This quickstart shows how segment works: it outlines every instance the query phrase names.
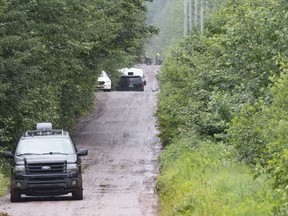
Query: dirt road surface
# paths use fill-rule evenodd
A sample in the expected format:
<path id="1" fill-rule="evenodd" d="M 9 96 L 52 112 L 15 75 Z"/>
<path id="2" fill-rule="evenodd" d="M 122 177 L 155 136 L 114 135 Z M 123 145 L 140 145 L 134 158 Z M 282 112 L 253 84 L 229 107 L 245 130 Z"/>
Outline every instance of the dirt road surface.
<path id="1" fill-rule="evenodd" d="M 89 155 L 82 158 L 82 162 L 84 170 L 83 177 L 84 199 L 80 201 L 73 201 L 70 193 L 66 196 L 54 197 L 23 197 L 22 201 L 18 203 L 11 203 L 8 194 L 0 199 L 0 212 L 4 212 L 10 216 L 110 216 L 157 216 L 157 196 L 154 190 L 158 171 L 157 158 L 161 148 L 161 144 L 157 136 L 156 121 L 154 115 L 156 108 L 156 99 L 158 87 L 155 78 L 155 73 L 159 70 L 159 66 L 152 66 L 142 65 L 147 81 L 144 92 L 121 92 L 117 91 L 96 93 L 96 106 L 89 116 L 81 120 L 72 132 L 74 140 L 78 147 L 88 149 Z"/>

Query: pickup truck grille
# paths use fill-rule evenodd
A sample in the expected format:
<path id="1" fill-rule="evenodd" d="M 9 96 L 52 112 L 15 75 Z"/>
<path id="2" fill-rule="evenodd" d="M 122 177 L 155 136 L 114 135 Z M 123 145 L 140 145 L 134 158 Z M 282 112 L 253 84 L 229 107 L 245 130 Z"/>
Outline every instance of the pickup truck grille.
<path id="1" fill-rule="evenodd" d="M 37 163 L 32 163 L 26 162 L 25 164 L 26 170 L 26 174 L 48 174 L 55 173 L 53 174 L 66 172 L 67 168 L 67 163 L 68 162 L 64 161 L 53 162 Z"/>

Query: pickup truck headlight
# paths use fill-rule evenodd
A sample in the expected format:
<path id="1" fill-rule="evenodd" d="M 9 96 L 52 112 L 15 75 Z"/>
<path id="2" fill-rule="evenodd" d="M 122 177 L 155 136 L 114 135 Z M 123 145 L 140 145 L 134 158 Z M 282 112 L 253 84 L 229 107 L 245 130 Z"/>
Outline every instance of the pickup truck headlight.
<path id="1" fill-rule="evenodd" d="M 23 165 L 18 165 L 13 168 L 13 172 L 17 175 L 24 175 L 25 173 L 25 166 Z"/>
<path id="2" fill-rule="evenodd" d="M 77 172 L 78 170 L 78 165 L 76 164 L 67 164 L 67 172 Z"/>

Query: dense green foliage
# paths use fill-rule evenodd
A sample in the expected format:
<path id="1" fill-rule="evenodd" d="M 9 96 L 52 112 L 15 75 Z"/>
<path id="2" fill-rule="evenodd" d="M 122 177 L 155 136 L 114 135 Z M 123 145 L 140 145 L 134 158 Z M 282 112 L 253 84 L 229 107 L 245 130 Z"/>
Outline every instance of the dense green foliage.
<path id="1" fill-rule="evenodd" d="M 260 206 L 267 204 L 267 208 L 259 209 L 253 213 L 254 207 L 249 211 L 240 213 L 237 215 L 262 215 L 277 214 L 287 214 L 288 193 L 287 188 L 288 183 L 287 154 L 287 137 L 286 133 L 287 119 L 287 64 L 287 29 L 288 18 L 287 11 L 288 3 L 283 0 L 248 0 L 238 1 L 230 0 L 212 15 L 206 24 L 204 34 L 194 33 L 171 49 L 159 76 L 161 87 L 158 104 L 157 115 L 160 132 L 160 137 L 163 142 L 164 146 L 175 146 L 179 145 L 177 140 L 197 136 L 199 140 L 195 143 L 201 143 L 201 140 L 212 140 L 211 147 L 205 147 L 205 151 L 210 152 L 215 144 L 219 145 L 223 142 L 227 145 L 226 149 L 240 161 L 255 169 L 249 177 L 258 176 L 255 181 L 267 177 L 271 179 L 271 187 L 267 184 L 267 190 L 262 192 L 263 200 L 259 199 L 258 195 L 252 196 L 248 195 L 243 198 L 243 204 L 249 200 Z M 201 148 L 191 148 L 190 156 L 182 155 L 180 160 L 193 160 L 196 154 L 201 154 Z M 169 188 L 179 186 L 168 183 L 165 190 L 161 186 L 159 192 L 163 202 L 167 199 Z M 196 211 L 198 206 L 186 206 L 183 215 L 204 215 Z M 164 177 L 171 167 L 162 166 L 161 173 Z M 226 168 L 222 167 L 214 170 L 220 177 Z M 173 204 L 169 201 L 166 205 L 172 208 L 180 204 Z M 181 175 L 176 175 L 172 178 L 176 181 L 180 179 Z M 218 162 L 208 156 L 210 163 Z M 253 183 L 246 182 L 242 186 L 247 187 Z M 241 172 L 241 168 L 236 166 L 235 169 Z M 228 190 L 228 194 L 236 192 Z M 273 185 L 274 190 L 269 190 Z M 160 177 L 160 185 L 163 182 Z M 273 195 L 275 200 L 270 199 Z M 225 215 L 225 208 L 222 213 Z M 185 181 L 189 185 L 189 180 Z"/>
<path id="2" fill-rule="evenodd" d="M 62 127 L 66 128 L 72 125 L 76 117 L 88 111 L 94 101 L 94 91 L 98 75 L 102 69 L 110 73 L 118 68 L 132 64 L 137 61 L 143 51 L 143 46 L 146 38 L 157 32 L 154 27 L 145 24 L 146 5 L 144 0 L 120 0 L 116 2 L 112 0 L 89 0 L 85 1 L 77 0 L 68 1 L 60 0 L 49 0 L 45 1 L 39 0 L 30 1 L 8 0 L 0 0 L 0 7 L 0 140 L 0 144 L 12 144 L 23 130 L 34 127 L 36 122 L 43 121 L 50 121 L 57 127 Z"/>
<path id="3" fill-rule="evenodd" d="M 1 172 L 0 174 L 0 196 L 2 196 L 7 193 L 7 190 L 8 178 L 6 178 Z M 1 211 L 0 214 L 1 216 Z"/>
<path id="4" fill-rule="evenodd" d="M 288 182 L 288 171 L 287 167 L 288 161 L 288 144 L 287 134 L 288 118 L 287 99 L 288 91 L 287 87 L 288 81 L 288 63 L 282 63 L 282 72 L 280 78 L 273 78 L 274 83 L 271 89 L 271 94 L 273 99 L 272 103 L 268 106 L 261 100 L 253 105 L 247 104 L 235 118 L 231 122 L 228 132 L 228 138 L 230 143 L 234 145 L 237 150 L 239 157 L 257 165 L 259 175 L 263 173 L 268 174 L 273 181 L 273 185 L 281 197 L 282 206 L 287 206 L 288 201 L 287 200 L 288 192 L 287 188 Z M 283 207 L 286 213 L 288 212 L 287 208 Z"/>
<path id="5" fill-rule="evenodd" d="M 249 3 L 244 3 L 238 6 L 237 11 L 233 3 L 224 8 L 213 16 L 207 26 L 207 36 L 201 35 L 194 35 L 188 38 L 172 51 L 169 60 L 163 69 L 165 73 L 165 77 L 161 78 L 162 88 L 172 89 L 173 93 L 160 99 L 160 105 L 167 100 L 178 99 L 177 103 L 180 110 L 172 106 L 176 114 L 176 118 L 169 118 L 174 123 L 179 124 L 176 134 L 184 130 L 185 134 L 192 126 L 199 133 L 205 135 L 212 135 L 223 132 L 227 128 L 226 124 L 230 119 L 232 113 L 237 113 L 246 102 L 254 103 L 257 98 L 262 97 L 269 100 L 266 89 L 271 80 L 268 79 L 271 74 L 279 74 L 279 70 L 276 61 L 278 51 L 285 53 L 286 40 L 284 36 L 286 33 L 285 22 L 281 22 L 280 17 L 285 16 L 275 12 L 275 19 L 267 18 L 259 19 L 261 10 L 257 13 L 251 12 L 257 8 L 264 10 L 263 16 L 271 16 L 273 7 L 277 11 L 277 4 L 281 4 L 276 2 L 266 3 L 262 1 L 258 4 L 263 4 L 263 8 L 254 3 L 255 8 L 251 7 Z M 171 114 L 171 110 L 162 112 L 164 118 L 166 113 Z M 271 4 L 271 10 L 268 10 L 267 4 Z M 275 29 L 280 23 L 279 30 Z M 240 16 L 241 13 L 245 13 L 245 16 Z M 187 98 L 182 100 L 181 95 Z M 270 32 L 274 27 L 274 32 Z M 167 105 L 163 109 L 167 109 Z"/>

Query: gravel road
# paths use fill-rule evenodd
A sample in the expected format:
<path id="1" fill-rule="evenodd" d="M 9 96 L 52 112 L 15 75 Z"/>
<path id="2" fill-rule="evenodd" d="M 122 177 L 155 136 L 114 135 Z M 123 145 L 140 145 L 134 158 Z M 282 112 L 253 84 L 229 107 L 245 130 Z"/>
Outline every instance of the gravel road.
<path id="1" fill-rule="evenodd" d="M 71 195 L 56 197 L 24 197 L 22 202 L 18 203 L 10 203 L 8 194 L 0 199 L 0 212 L 4 212 L 10 216 L 71 216 L 149 216 L 157 216 L 157 196 L 154 191 L 158 169 L 157 160 L 161 147 L 161 143 L 157 136 L 156 121 L 154 114 L 156 109 L 157 85 L 155 79 L 155 75 L 159 69 L 159 66 L 150 65 L 152 66 L 142 65 L 147 81 L 144 92 L 96 92 L 96 104 L 95 108 L 88 117 L 81 119 L 77 125 L 71 133 L 74 140 L 78 148 L 84 148 L 88 149 L 89 155 L 82 158 L 82 162 L 84 170 L 83 177 L 84 199 L 80 201 L 73 201 Z"/>

